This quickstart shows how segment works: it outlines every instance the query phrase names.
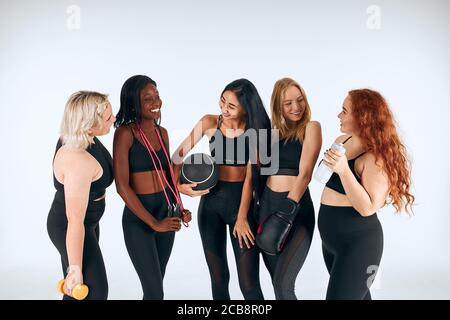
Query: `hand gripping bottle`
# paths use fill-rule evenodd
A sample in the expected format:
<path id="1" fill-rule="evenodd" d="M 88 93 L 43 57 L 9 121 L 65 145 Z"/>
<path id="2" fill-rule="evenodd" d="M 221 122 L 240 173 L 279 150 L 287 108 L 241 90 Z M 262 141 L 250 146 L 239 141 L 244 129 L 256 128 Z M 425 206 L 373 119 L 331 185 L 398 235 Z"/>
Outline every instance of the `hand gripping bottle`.
<path id="1" fill-rule="evenodd" d="M 331 169 L 324 164 L 322 159 L 319 165 L 315 172 L 314 177 L 316 180 L 324 184 L 328 181 L 333 173 L 332 169 Z M 330 148 L 334 150 L 341 154 L 345 154 L 345 149 L 342 143 L 337 143 L 335 142 Z"/>

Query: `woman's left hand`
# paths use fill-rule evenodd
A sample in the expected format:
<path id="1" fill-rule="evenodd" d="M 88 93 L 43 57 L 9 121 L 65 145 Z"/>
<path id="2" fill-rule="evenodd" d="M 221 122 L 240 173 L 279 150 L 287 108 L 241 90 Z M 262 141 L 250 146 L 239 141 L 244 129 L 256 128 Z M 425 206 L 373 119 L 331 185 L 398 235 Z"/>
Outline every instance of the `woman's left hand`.
<path id="1" fill-rule="evenodd" d="M 239 218 L 239 216 L 238 215 L 233 231 L 233 236 L 239 240 L 239 244 L 241 249 L 243 248 L 243 243 L 244 241 L 246 245 L 249 250 L 253 244 L 254 246 L 254 242 L 255 238 L 251 230 L 247 220 L 246 218 Z"/>
<path id="2" fill-rule="evenodd" d="M 181 218 L 183 223 L 189 223 L 192 219 L 192 214 L 188 209 L 184 209 L 182 213 L 182 214 Z"/>
<path id="3" fill-rule="evenodd" d="M 332 149 L 328 149 L 325 153 L 324 162 L 326 165 L 336 173 L 340 175 L 348 169 L 348 162 L 347 158 L 345 154 L 341 154 L 338 152 Z"/>

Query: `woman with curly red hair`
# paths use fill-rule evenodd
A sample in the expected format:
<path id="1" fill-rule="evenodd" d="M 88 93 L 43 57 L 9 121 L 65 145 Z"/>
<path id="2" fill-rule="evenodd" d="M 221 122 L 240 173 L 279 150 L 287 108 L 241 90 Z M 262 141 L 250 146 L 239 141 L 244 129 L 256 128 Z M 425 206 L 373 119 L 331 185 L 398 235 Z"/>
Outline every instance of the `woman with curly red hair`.
<path id="1" fill-rule="evenodd" d="M 325 153 L 324 162 L 333 172 L 322 193 L 318 222 L 319 229 L 322 240 L 322 247 L 325 263 L 330 275 L 326 299 L 371 299 L 369 288 L 378 269 L 383 249 L 383 230 L 375 212 L 388 203 L 392 204 L 398 212 L 404 209 L 409 213 L 415 197 L 410 193 L 410 167 L 405 148 L 398 135 L 394 118 L 385 99 L 378 92 L 367 89 L 351 90 L 343 102 L 343 108 L 338 117 L 341 123 L 340 129 L 344 134 L 336 139 L 336 143 L 343 143 L 346 151 L 344 155 L 330 148 Z"/>

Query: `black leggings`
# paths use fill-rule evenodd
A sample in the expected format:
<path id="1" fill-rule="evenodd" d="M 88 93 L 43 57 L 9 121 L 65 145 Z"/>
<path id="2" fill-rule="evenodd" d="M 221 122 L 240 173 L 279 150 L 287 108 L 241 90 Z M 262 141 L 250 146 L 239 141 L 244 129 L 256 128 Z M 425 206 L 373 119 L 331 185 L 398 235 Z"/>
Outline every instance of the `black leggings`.
<path id="1" fill-rule="evenodd" d="M 366 217 L 361 216 L 353 207 L 344 207 L 332 206 L 321 204 L 318 220 L 318 225 L 322 241 L 322 245 L 324 260 L 330 276 L 327 293 L 326 300 L 371 300 L 370 290 L 369 289 L 374 279 L 380 263 L 383 249 L 383 233 L 381 225 L 376 214 Z"/>
<path id="2" fill-rule="evenodd" d="M 163 282 L 166 268 L 173 246 L 175 236 L 175 232 L 168 232 L 160 233 L 156 232 L 136 216 L 126 205 L 123 212 L 122 224 L 125 242 L 127 250 L 142 285 L 144 300 L 160 300 L 164 299 Z M 137 195 L 143 205 L 156 219 L 161 220 L 167 216 L 168 212 L 167 203 L 165 198 L 163 192 L 153 194 Z"/>
<path id="3" fill-rule="evenodd" d="M 239 208 L 243 184 L 242 182 L 227 182 L 219 181 L 217 185 L 211 189 L 209 193 L 201 197 L 198 212 L 198 223 L 204 251 L 211 278 L 213 300 L 229 300 L 229 281 L 230 277 L 226 253 L 226 226 L 229 225 L 229 232 L 234 252 L 237 267 L 240 289 L 245 299 L 260 300 L 264 298 L 261 290 L 259 278 L 259 251 L 257 247 L 253 245 L 249 250 L 245 244 L 241 250 L 238 239 L 234 237 L 232 233 L 236 220 Z M 248 219 L 253 234 L 256 234 L 256 225 L 253 216 L 249 212 Z"/>
<path id="4" fill-rule="evenodd" d="M 296 300 L 295 289 L 295 283 L 297 276 L 301 269 L 308 253 L 312 240 L 315 222 L 314 209 L 310 194 L 307 188 L 300 202 L 300 210 L 294 221 L 284 246 L 283 250 L 280 254 L 275 256 L 262 253 L 265 264 L 271 276 L 275 294 L 276 300 Z M 277 210 L 280 200 L 285 199 L 289 192 L 275 192 L 266 186 L 260 201 L 260 208 L 258 216 L 258 222 L 260 223 Z"/>
<path id="5" fill-rule="evenodd" d="M 105 199 L 98 201 L 89 201 L 84 222 L 85 232 L 83 252 L 83 265 L 82 267 L 83 281 L 89 288 L 89 293 L 85 300 L 106 300 L 108 295 L 108 287 L 106 271 L 101 251 L 99 245 L 99 221 L 103 214 L 105 209 Z M 61 192 L 56 192 L 47 220 L 47 229 L 50 238 L 60 254 L 64 279 L 67 275 L 67 270 L 69 266 L 66 245 L 67 219 L 65 207 L 64 194 Z M 74 300 L 70 296 L 64 295 L 62 300 Z"/>

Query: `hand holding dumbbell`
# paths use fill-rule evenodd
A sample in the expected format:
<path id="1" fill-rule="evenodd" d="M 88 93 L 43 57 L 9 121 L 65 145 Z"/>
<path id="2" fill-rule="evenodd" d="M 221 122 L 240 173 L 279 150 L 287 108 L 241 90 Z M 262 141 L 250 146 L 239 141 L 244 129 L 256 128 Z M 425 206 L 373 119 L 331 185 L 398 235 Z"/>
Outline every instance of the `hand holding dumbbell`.
<path id="1" fill-rule="evenodd" d="M 71 291 L 69 295 L 76 299 L 77 300 L 84 300 L 87 296 L 89 292 L 89 289 L 87 285 L 83 284 L 77 284 Z M 57 286 L 57 290 L 62 294 L 67 294 L 65 291 L 64 288 L 65 283 L 65 279 L 63 279 L 58 282 Z"/>
<path id="2" fill-rule="evenodd" d="M 82 300 L 86 298 L 89 292 L 89 289 L 87 285 L 83 284 L 83 279 L 81 269 L 77 266 L 70 266 L 68 269 L 68 273 L 65 279 L 60 280 L 57 285 L 57 289 L 60 293 L 68 295 L 78 300 Z"/>

